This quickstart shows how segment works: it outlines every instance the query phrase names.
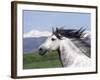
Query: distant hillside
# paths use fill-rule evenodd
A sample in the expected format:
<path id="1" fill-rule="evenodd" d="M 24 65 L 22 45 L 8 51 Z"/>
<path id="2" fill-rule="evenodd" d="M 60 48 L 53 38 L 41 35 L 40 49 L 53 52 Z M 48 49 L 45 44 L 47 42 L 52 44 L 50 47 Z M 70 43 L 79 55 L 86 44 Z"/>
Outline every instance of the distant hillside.
<path id="1" fill-rule="evenodd" d="M 37 51 L 40 45 L 45 41 L 47 37 L 41 37 L 35 38 L 37 37 L 32 37 L 30 38 L 24 38 L 23 41 L 23 51 L 24 53 L 28 52 Z"/>
<path id="2" fill-rule="evenodd" d="M 23 40 L 23 52 L 26 53 L 37 51 L 40 45 L 45 41 L 47 37 L 51 35 L 51 32 L 47 31 L 46 31 L 32 30 L 31 31 L 24 33 Z"/>

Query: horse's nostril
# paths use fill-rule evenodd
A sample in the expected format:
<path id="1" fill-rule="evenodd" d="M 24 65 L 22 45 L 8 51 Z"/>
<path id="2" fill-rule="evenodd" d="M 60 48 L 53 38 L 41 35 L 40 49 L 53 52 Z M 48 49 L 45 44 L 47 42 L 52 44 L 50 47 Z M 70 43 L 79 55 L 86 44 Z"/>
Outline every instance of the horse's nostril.
<path id="1" fill-rule="evenodd" d="M 44 49 L 40 48 L 39 47 L 39 51 L 42 51 Z"/>

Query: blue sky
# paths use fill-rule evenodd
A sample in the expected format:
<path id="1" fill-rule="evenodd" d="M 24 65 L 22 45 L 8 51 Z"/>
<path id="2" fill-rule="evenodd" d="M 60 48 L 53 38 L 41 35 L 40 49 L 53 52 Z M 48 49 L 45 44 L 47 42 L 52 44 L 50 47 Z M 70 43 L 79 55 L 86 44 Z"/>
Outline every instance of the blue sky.
<path id="1" fill-rule="evenodd" d="M 23 21 L 24 33 L 28 32 L 32 30 L 34 30 L 47 31 L 45 30 L 50 31 L 52 30 L 52 27 L 59 27 L 64 26 L 64 28 L 69 29 L 69 28 L 73 29 L 76 28 L 74 29 L 78 28 L 83 27 L 90 31 L 91 23 L 91 14 L 87 13 L 83 13 L 67 12 L 60 12 L 44 11 L 36 11 L 32 10 L 34 11 L 28 10 L 23 10 Z"/>

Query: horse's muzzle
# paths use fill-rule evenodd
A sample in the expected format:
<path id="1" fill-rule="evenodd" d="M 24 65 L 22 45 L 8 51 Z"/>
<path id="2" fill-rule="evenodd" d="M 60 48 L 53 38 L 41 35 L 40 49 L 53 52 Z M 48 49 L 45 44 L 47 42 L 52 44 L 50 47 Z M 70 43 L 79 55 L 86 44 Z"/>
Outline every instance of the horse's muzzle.
<path id="1" fill-rule="evenodd" d="M 42 48 L 39 48 L 39 55 L 43 56 L 46 52 L 47 54 L 47 50 Z"/>

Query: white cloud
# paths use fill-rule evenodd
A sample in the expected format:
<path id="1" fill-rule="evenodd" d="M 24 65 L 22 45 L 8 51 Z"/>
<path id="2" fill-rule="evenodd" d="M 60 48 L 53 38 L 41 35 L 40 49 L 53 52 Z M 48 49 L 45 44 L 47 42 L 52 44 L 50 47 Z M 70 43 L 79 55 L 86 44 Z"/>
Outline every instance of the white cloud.
<path id="1" fill-rule="evenodd" d="M 47 31 L 43 31 L 33 30 L 32 31 L 25 33 L 24 34 L 24 38 L 31 37 L 46 37 L 51 35 L 51 32 Z"/>

